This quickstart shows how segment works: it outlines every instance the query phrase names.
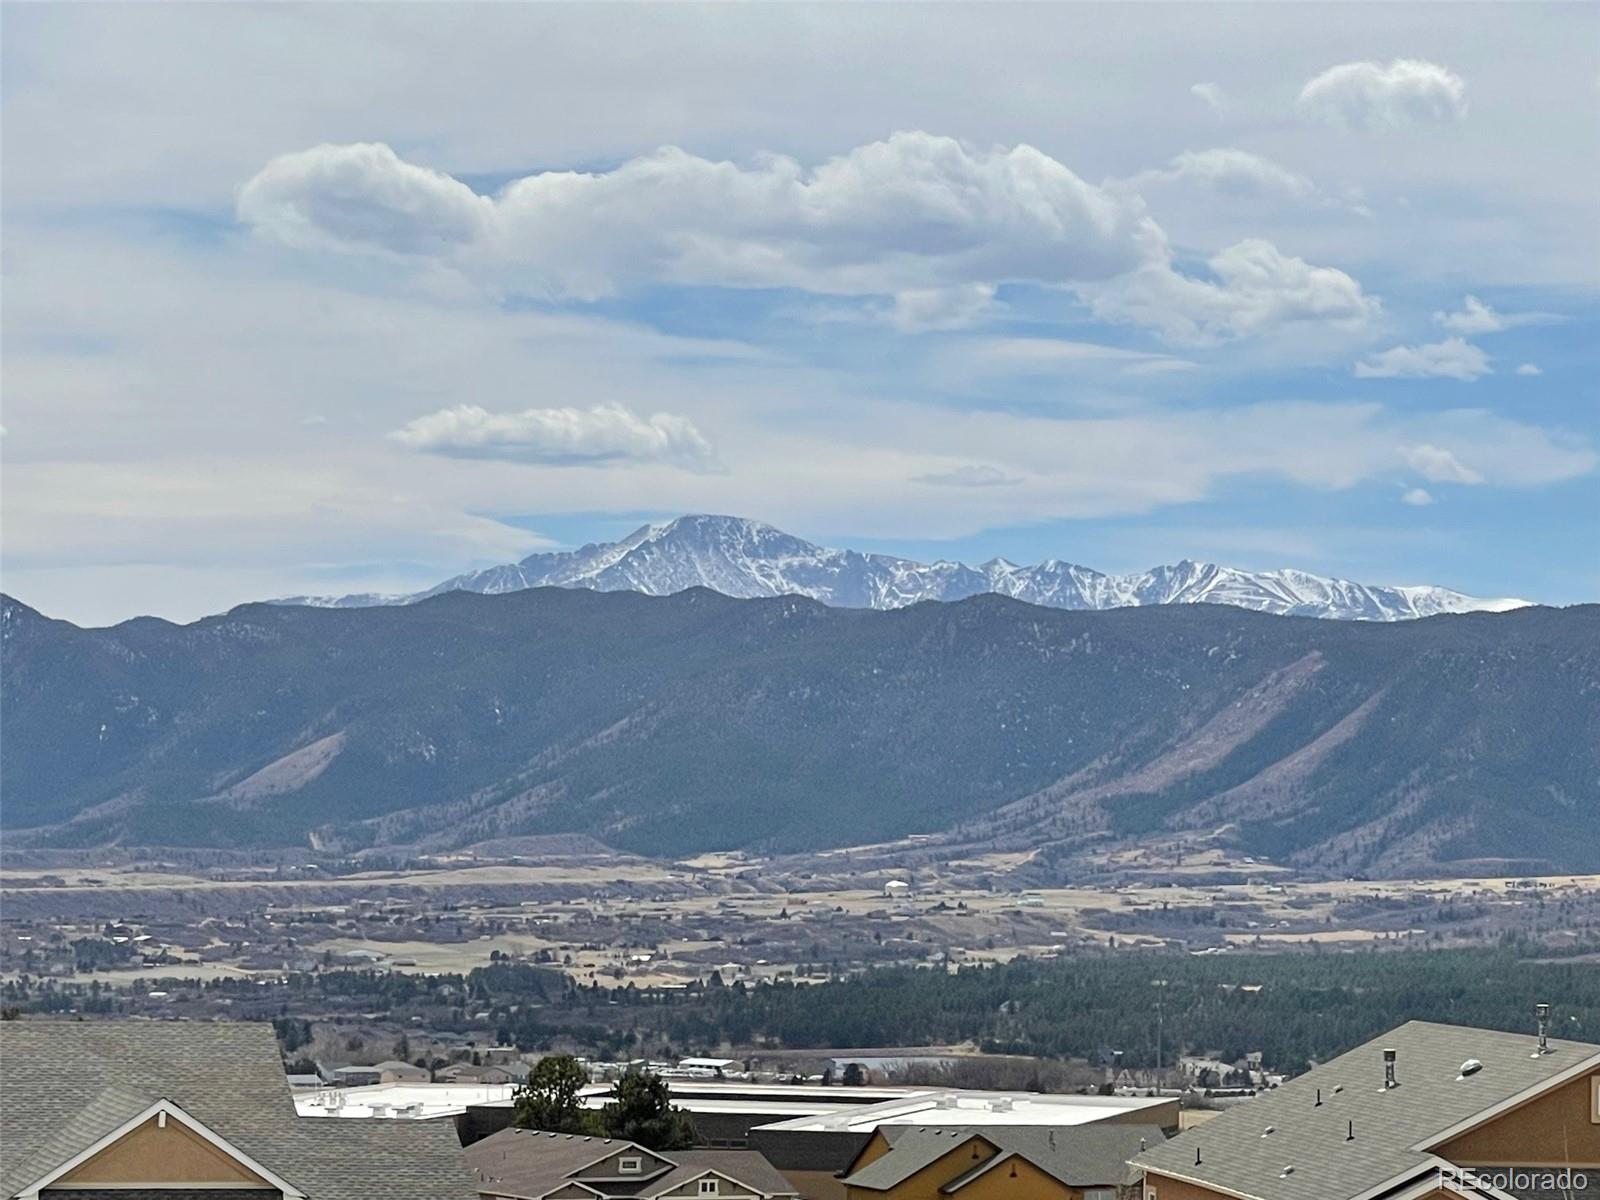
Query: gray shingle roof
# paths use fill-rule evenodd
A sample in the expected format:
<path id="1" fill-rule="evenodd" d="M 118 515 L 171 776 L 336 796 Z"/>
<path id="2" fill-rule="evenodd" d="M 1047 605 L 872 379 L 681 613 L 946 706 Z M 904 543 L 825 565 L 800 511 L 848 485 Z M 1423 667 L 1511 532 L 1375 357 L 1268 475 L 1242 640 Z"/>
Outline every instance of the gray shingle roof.
<path id="1" fill-rule="evenodd" d="M 1600 1045 L 1553 1041 L 1550 1055 L 1534 1056 L 1534 1036 L 1412 1021 L 1137 1157 L 1135 1165 L 1262 1200 L 1329 1200 L 1356 1195 L 1409 1171 L 1423 1169 L 1429 1156 L 1412 1148 L 1524 1091 L 1585 1064 L 1600 1064 Z M 1395 1049 L 1397 1088 L 1385 1090 L 1382 1049 Z M 1478 1059 L 1483 1069 L 1462 1077 L 1459 1069 L 1469 1059 Z M 1197 1147 L 1203 1161 L 1195 1166 Z"/>
<path id="2" fill-rule="evenodd" d="M 751 1150 L 693 1149 L 668 1152 L 667 1157 L 677 1164 L 676 1169 L 651 1186 L 656 1193 L 666 1191 L 709 1170 L 714 1170 L 767 1196 L 786 1197 L 798 1195 L 794 1186 L 761 1153 Z"/>
<path id="3" fill-rule="evenodd" d="M 847 1178 L 848 1185 L 869 1189 L 888 1190 L 977 1137 L 989 1141 L 1005 1154 L 1020 1155 L 1067 1185 L 1078 1187 L 1112 1186 L 1122 1183 L 1129 1173 L 1127 1163 L 1146 1146 L 1157 1144 L 1165 1137 L 1159 1127 L 1109 1123 L 1052 1128 L 1045 1126 L 985 1126 L 981 1128 L 905 1127 L 882 1127 L 892 1149 Z"/>
<path id="4" fill-rule="evenodd" d="M 509 1128 L 478 1141 L 467 1149 L 467 1161 L 485 1187 L 499 1194 L 521 1197 L 540 1197 L 558 1188 L 583 1167 L 633 1145 L 625 1141 Z M 713 1170 L 768 1196 L 796 1196 L 795 1187 L 761 1155 L 756 1151 L 696 1149 L 653 1153 L 636 1147 L 641 1154 L 652 1155 L 673 1165 L 667 1171 L 648 1171 L 636 1181 L 601 1180 L 586 1178 L 583 1182 L 616 1196 L 653 1196 Z"/>
<path id="5" fill-rule="evenodd" d="M 508 1127 L 474 1143 L 465 1152 L 467 1164 L 478 1179 L 505 1195 L 538 1197 L 557 1187 L 574 1172 L 630 1144 L 603 1138 L 556 1134 Z"/>
<path id="6" fill-rule="evenodd" d="M 0 1023 L 0 1087 L 4 1096 L 0 1141 L 0 1196 L 9 1197 L 159 1101 L 166 1099 L 315 1200 L 467 1200 L 476 1195 L 451 1122 L 298 1118 L 270 1024 L 26 1019 Z"/>

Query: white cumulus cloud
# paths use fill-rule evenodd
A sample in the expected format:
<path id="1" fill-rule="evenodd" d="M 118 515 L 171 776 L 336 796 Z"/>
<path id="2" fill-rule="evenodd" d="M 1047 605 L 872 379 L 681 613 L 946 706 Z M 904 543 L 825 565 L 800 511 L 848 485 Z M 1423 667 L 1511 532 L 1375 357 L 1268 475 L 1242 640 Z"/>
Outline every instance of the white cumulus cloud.
<path id="1" fill-rule="evenodd" d="M 1091 306 L 1102 319 L 1131 321 L 1157 328 L 1173 341 L 1199 344 L 1246 336 L 1287 324 L 1314 321 L 1352 329 L 1364 325 L 1381 310 L 1379 300 L 1365 294 L 1359 282 L 1336 268 L 1315 267 L 1296 257 L 1283 254 L 1271 242 L 1247 238 L 1208 259 L 1214 281 L 1184 275 L 1161 259 L 1090 293 Z"/>
<path id="2" fill-rule="evenodd" d="M 380 251 L 414 255 L 442 253 L 476 243 L 488 233 L 494 220 L 494 204 L 451 176 L 403 161 L 385 144 L 361 143 L 346 145 L 323 145 L 274 159 L 244 186 L 237 201 L 237 214 L 245 224 L 302 248 Z"/>
<path id="3" fill-rule="evenodd" d="M 1015 278 L 1051 282 L 1107 278 L 1139 263 L 1143 206 L 1087 183 L 1062 164 L 1029 146 L 974 152 L 952 138 L 901 132 L 808 169 L 791 158 L 769 154 L 748 166 L 709 160 L 670 146 L 603 172 L 547 171 L 512 181 L 493 199 L 476 196 L 458 180 L 405 163 L 385 147 L 325 145 L 275 158 L 242 192 L 238 212 L 244 223 L 286 241 L 305 243 L 310 229 L 328 240 L 410 254 L 468 245 L 558 294 L 592 298 L 640 281 L 755 287 L 797 287 L 820 293 L 860 295 Z"/>
<path id="4" fill-rule="evenodd" d="M 1515 373 L 1520 376 L 1538 376 L 1543 374 L 1542 369 L 1532 362 L 1520 364 L 1516 369 Z"/>
<path id="5" fill-rule="evenodd" d="M 1425 489 L 1418 486 L 1405 490 L 1401 498 L 1403 503 L 1412 506 L 1429 506 L 1435 503 L 1435 498 Z"/>
<path id="6" fill-rule="evenodd" d="M 1467 114 L 1466 85 L 1462 78 L 1443 66 L 1421 59 L 1396 59 L 1388 63 L 1370 61 L 1346 63 L 1330 68 L 1306 82 L 1299 95 L 1299 107 L 1307 116 L 1343 127 L 1370 130 L 1395 130 L 1418 122 L 1460 120 Z"/>
<path id="7" fill-rule="evenodd" d="M 981 150 L 948 138 L 912 131 L 864 145 L 809 169 L 787 156 L 766 155 L 747 165 L 705 159 L 670 146 L 602 172 L 548 171 L 514 180 L 492 197 L 480 196 L 454 178 L 403 161 L 384 145 L 323 145 L 275 158 L 242 189 L 238 219 L 259 233 L 294 246 L 376 253 L 446 263 L 474 278 L 555 298 L 593 299 L 647 284 L 798 289 L 820 295 L 893 298 L 887 319 L 905 329 L 952 328 L 978 321 L 992 303 L 996 286 L 1011 281 L 1097 294 L 1115 281 L 1138 298 L 1116 307 L 1118 318 L 1213 339 L 1265 332 L 1278 321 L 1364 317 L 1374 306 L 1349 275 L 1281 255 L 1269 242 L 1242 242 L 1210 260 L 1222 282 L 1191 279 L 1176 268 L 1166 235 L 1127 187 L 1091 185 L 1056 160 L 1027 145 Z M 1299 188 L 1298 177 L 1256 157 L 1231 151 L 1179 156 L 1172 169 L 1217 187 Z"/>
<path id="8" fill-rule="evenodd" d="M 1436 483 L 1481 484 L 1485 479 L 1479 472 L 1465 465 L 1450 450 L 1428 443 L 1423 443 L 1406 448 L 1404 456 L 1409 465 L 1427 480 Z"/>
<path id="9" fill-rule="evenodd" d="M 1219 113 L 1225 111 L 1227 107 L 1227 99 L 1226 94 L 1219 84 L 1212 82 L 1201 82 L 1191 85 L 1190 92 L 1214 111 Z"/>
<path id="10" fill-rule="evenodd" d="M 1353 373 L 1359 378 L 1416 378 L 1441 377 L 1470 382 L 1493 372 L 1488 359 L 1481 349 L 1459 337 L 1453 337 L 1441 342 L 1411 346 L 1397 346 L 1355 363 Z"/>
<path id="11" fill-rule="evenodd" d="M 419 417 L 389 435 L 397 443 L 413 450 L 456 457 L 492 458 L 560 465 L 658 461 L 684 466 L 703 466 L 713 457 L 709 443 L 686 417 L 662 412 L 643 418 L 620 404 L 602 404 L 588 409 L 572 407 L 537 409 L 495 414 L 475 405 L 464 404 Z"/>

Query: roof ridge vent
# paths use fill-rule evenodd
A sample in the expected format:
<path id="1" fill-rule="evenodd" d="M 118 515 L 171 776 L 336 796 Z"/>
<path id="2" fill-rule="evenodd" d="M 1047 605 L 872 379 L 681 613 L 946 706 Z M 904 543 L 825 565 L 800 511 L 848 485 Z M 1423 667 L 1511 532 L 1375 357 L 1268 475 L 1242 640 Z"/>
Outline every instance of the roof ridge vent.
<path id="1" fill-rule="evenodd" d="M 1396 1074 L 1397 1050 L 1385 1047 L 1382 1051 L 1384 1066 L 1384 1078 L 1383 1091 L 1391 1090 L 1399 1086 Z"/>
<path id="2" fill-rule="evenodd" d="M 1537 1003 L 1535 1008 L 1538 1031 L 1538 1045 L 1532 1057 L 1537 1058 L 1554 1052 L 1548 1043 L 1548 1038 L 1551 1006 L 1547 1003 Z"/>

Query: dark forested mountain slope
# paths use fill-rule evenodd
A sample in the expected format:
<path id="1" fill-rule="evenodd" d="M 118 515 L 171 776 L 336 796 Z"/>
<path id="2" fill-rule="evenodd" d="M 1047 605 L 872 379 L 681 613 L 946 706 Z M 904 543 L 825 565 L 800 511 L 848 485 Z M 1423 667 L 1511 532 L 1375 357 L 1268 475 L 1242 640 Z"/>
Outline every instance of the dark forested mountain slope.
<path id="1" fill-rule="evenodd" d="M 503 835 L 577 831 L 647 854 L 719 848 L 810 849 L 944 830 L 971 844 L 1046 847 L 1057 859 L 1107 839 L 1190 833 L 1325 870 L 1402 869 L 1458 860 L 1534 860 L 1565 869 L 1600 869 L 1600 607 L 1438 617 L 1386 625 L 1275 617 L 1207 605 L 1083 612 L 1041 608 L 993 595 L 882 612 L 831 608 L 796 596 L 740 601 L 698 588 L 668 597 L 544 588 L 491 596 L 455 592 L 403 607 L 336 609 L 251 605 L 183 627 L 148 618 L 85 631 L 5 600 L 1 818 L 10 838 L 56 845 L 153 844 L 449 847 Z"/>

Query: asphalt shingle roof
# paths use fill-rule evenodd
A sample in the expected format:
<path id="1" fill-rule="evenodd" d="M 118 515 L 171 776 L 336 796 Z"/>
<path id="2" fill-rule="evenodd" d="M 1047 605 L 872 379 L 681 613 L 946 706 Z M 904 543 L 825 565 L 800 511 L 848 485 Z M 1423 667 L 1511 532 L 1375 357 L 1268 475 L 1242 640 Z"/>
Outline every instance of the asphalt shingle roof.
<path id="1" fill-rule="evenodd" d="M 271 1027 L 267 1024 L 26 1019 L 0 1022 L 0 1196 L 8 1198 L 159 1101 L 169 1101 L 314 1200 L 465 1200 L 476 1196 L 453 1126 L 449 1121 L 392 1121 L 298 1117 Z"/>
<path id="2" fill-rule="evenodd" d="M 1261 1200 L 1332 1200 L 1353 1196 L 1410 1171 L 1424 1169 L 1429 1156 L 1413 1147 L 1541 1083 L 1588 1063 L 1600 1064 L 1600 1045 L 1551 1041 L 1552 1054 L 1537 1056 L 1535 1036 L 1413 1021 L 1402 1026 L 1137 1157 L 1134 1165 Z M 1385 1090 L 1382 1050 L 1395 1049 L 1397 1088 Z M 1479 1060 L 1482 1069 L 1463 1076 L 1460 1069 L 1469 1058 Z"/>
<path id="3" fill-rule="evenodd" d="M 1102 1123 L 1056 1128 L 1045 1126 L 985 1126 L 981 1128 L 885 1127 L 881 1130 L 890 1141 L 892 1149 L 847 1178 L 850 1186 L 881 1190 L 888 1190 L 975 1138 L 986 1139 L 1006 1154 L 1020 1155 L 1067 1185 L 1078 1187 L 1110 1186 L 1122 1183 L 1129 1173 L 1127 1163 L 1144 1148 L 1164 1140 L 1160 1127 L 1117 1123 Z"/>
<path id="4" fill-rule="evenodd" d="M 623 1141 L 511 1128 L 502 1130 L 473 1144 L 467 1151 L 468 1161 L 485 1187 L 497 1193 L 521 1197 L 540 1197 L 558 1188 L 583 1167 L 633 1145 Z M 635 1182 L 584 1180 L 598 1190 L 618 1196 L 655 1196 L 710 1171 L 716 1171 L 767 1196 L 795 1197 L 795 1187 L 757 1151 L 692 1149 L 654 1153 L 656 1157 L 672 1165 L 665 1171 L 650 1170 Z"/>

